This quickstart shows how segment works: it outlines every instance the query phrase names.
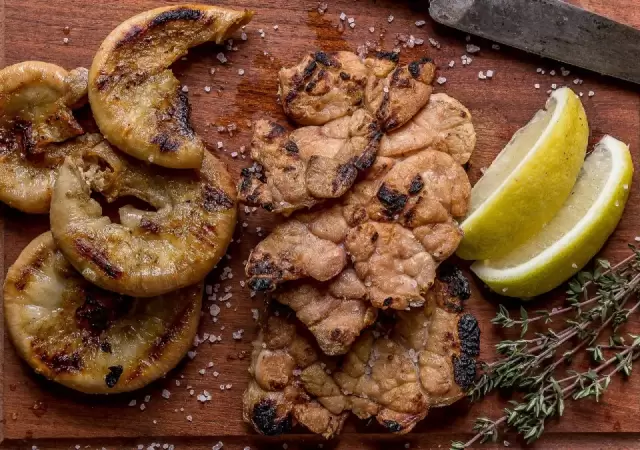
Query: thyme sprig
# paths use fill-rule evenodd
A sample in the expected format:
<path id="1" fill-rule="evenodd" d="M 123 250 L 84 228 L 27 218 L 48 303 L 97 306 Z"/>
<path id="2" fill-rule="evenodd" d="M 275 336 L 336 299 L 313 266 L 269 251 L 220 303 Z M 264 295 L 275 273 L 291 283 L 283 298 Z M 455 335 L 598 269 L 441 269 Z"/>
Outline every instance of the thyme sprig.
<path id="1" fill-rule="evenodd" d="M 508 389 L 520 393 L 519 400 L 512 400 L 502 416 L 495 420 L 485 417 L 478 418 L 473 428 L 475 435 L 467 442 L 453 442 L 450 449 L 459 450 L 467 448 L 478 442 L 497 441 L 502 426 L 514 430 L 528 442 L 538 439 L 544 431 L 547 419 L 562 416 L 566 399 L 578 400 L 592 396 L 597 402 L 610 384 L 612 376 L 619 373 L 626 377 L 631 376 L 633 361 L 640 356 L 640 337 L 629 333 L 630 345 L 619 333 L 620 327 L 627 322 L 629 317 L 640 309 L 640 251 L 631 245 L 632 252 L 630 256 L 614 266 L 603 260 L 596 261 L 596 269 L 591 272 L 580 272 L 568 285 L 565 307 L 549 310 L 536 310 L 531 316 L 522 306 L 519 318 L 513 318 L 507 309 L 501 305 L 492 323 L 503 328 L 520 327 L 520 338 L 513 340 L 504 340 L 495 346 L 500 357 L 494 362 L 480 364 L 481 374 L 469 394 L 473 401 L 477 401 L 496 389 Z M 582 372 L 567 369 L 573 358 L 581 351 L 586 352 L 597 366 Z M 542 332 L 529 332 L 530 325 L 535 323 L 547 325 L 562 317 L 562 326 Z M 605 329 L 609 334 L 608 345 L 598 343 Z"/>

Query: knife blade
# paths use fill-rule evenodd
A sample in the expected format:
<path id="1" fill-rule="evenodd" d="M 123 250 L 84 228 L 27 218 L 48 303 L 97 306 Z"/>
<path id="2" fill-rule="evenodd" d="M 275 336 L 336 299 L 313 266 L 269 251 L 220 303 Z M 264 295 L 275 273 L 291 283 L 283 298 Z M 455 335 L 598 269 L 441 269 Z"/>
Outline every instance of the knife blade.
<path id="1" fill-rule="evenodd" d="M 439 23 L 510 46 L 545 57 L 614 77 L 640 84 L 640 31 L 631 27 L 558 0 L 431 0 L 429 11 L 432 18 Z"/>

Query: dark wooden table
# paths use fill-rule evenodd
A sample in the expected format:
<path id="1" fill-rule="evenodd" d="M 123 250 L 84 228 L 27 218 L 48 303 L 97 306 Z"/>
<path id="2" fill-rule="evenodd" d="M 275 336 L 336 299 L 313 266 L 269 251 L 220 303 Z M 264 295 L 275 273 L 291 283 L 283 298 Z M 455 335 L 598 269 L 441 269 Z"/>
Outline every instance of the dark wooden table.
<path id="1" fill-rule="evenodd" d="M 589 117 L 592 144 L 607 132 L 631 144 L 634 159 L 638 161 L 640 144 L 640 98 L 637 87 L 572 68 L 569 77 L 560 77 L 560 65 L 505 48 L 495 52 L 489 42 L 473 39 L 482 49 L 470 66 L 462 67 L 460 60 L 465 48 L 465 35 L 434 25 L 428 18 L 425 1 L 330 0 L 326 14 L 317 13 L 317 1 L 273 0 L 241 0 L 216 3 L 257 10 L 254 21 L 247 27 L 248 42 L 238 42 L 238 52 L 225 52 L 230 61 L 223 67 L 215 58 L 219 48 L 209 45 L 196 49 L 174 69 L 189 90 L 195 128 L 214 149 L 217 141 L 223 141 L 225 151 L 211 150 L 221 154 L 235 175 L 249 162 L 231 157 L 231 153 L 250 142 L 247 120 L 268 116 L 285 120 L 276 101 L 275 75 L 280 66 L 295 63 L 306 52 L 316 48 L 354 50 L 367 41 L 379 41 L 385 49 L 394 48 L 398 33 L 425 39 L 425 44 L 401 51 L 403 62 L 426 54 L 435 59 L 448 82 L 435 88 L 456 97 L 472 111 L 479 141 L 471 162 L 470 177 L 474 183 L 515 131 L 543 106 L 552 83 L 567 84 L 584 94 L 583 101 Z M 246 384 L 248 360 L 242 354 L 249 351 L 255 328 L 249 309 L 261 306 L 240 285 L 243 258 L 260 238 L 256 226 L 267 232 L 276 221 L 266 213 L 240 214 L 237 237 L 242 239 L 229 250 L 235 279 L 222 285 L 232 287 L 232 308 L 222 310 L 221 320 L 215 325 L 205 313 L 200 331 L 223 335 L 223 343 L 200 345 L 196 358 L 183 364 L 167 378 L 135 394 L 102 398 L 81 396 L 36 378 L 15 354 L 5 336 L 0 391 L 4 448 L 73 448 L 77 445 L 95 448 L 131 448 L 139 444 L 165 443 L 183 447 L 208 449 L 221 440 L 227 449 L 258 448 L 314 448 L 323 441 L 305 434 L 272 440 L 255 436 L 241 421 L 241 395 Z M 29 59 L 51 61 L 69 68 L 81 65 L 88 67 L 99 44 L 114 26 L 139 11 L 177 2 L 154 0 L 130 0 L 94 2 L 75 0 L 0 0 L 0 67 Z M 599 406 L 589 401 L 568 404 L 565 419 L 551 424 L 545 438 L 536 444 L 536 448 L 640 448 L 640 377 L 626 383 L 616 379 Z M 408 436 L 394 437 L 382 434 L 378 428 L 351 420 L 339 442 L 324 443 L 324 449 L 389 448 L 448 448 L 450 440 L 467 438 L 473 419 L 479 415 L 498 416 L 501 408 L 499 400 L 491 399 L 470 408 L 463 402 L 433 413 Z M 31 239 L 48 228 L 48 218 L 27 216 L 0 206 L 1 275 Z M 640 233 L 640 205 L 636 178 L 625 216 L 603 253 L 605 257 L 618 261 L 627 251 L 625 245 Z M 476 282 L 469 308 L 480 320 L 483 333 L 483 356 L 491 360 L 493 345 L 501 338 L 488 322 L 495 312 L 495 303 Z M 576 4 L 640 28 L 640 0 L 573 0 Z M 213 400 L 203 405 L 188 393 L 188 384 L 198 393 L 207 388 L 213 395 Z M 356 28 L 341 30 L 337 27 L 341 11 L 356 19 Z M 234 136 L 218 133 L 217 126 L 237 123 L 239 130 Z M 212 360 L 220 378 L 198 373 Z M 479 81 L 478 72 L 490 69 L 496 72 L 492 80 Z M 230 334 L 241 327 L 247 331 L 241 341 L 234 341 Z M 146 394 L 152 397 L 145 412 L 138 409 Z M 163 387 L 171 390 L 171 400 L 160 397 Z M 557 293 L 539 301 L 541 305 L 555 300 Z M 428 43 L 429 36 L 441 44 L 438 50 Z M 583 78 L 584 85 L 573 86 L 573 78 Z M 220 391 L 219 384 L 232 384 L 231 390 Z M 413 23 L 424 18 L 428 24 L 419 28 Z M 536 74 L 537 66 L 546 69 L 547 75 Z M 446 67 L 451 59 L 457 61 L 454 69 Z M 131 399 L 137 399 L 137 407 L 127 406 Z M 213 273 L 210 282 L 216 283 L 219 273 Z M 213 77 L 208 73 L 211 67 L 218 69 Z M 592 89 L 596 95 L 590 99 L 586 93 Z M 69 36 L 63 33 L 64 27 L 70 27 Z M 518 443 L 509 435 L 512 447 Z M 553 68 L 559 75 L 548 76 Z"/>

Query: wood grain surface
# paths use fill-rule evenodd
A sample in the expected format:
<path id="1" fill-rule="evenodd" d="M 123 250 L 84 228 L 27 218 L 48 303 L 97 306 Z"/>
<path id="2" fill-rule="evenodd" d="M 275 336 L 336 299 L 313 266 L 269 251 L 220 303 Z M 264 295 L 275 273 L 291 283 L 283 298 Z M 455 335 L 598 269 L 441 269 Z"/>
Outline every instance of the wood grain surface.
<path id="1" fill-rule="evenodd" d="M 293 64 L 310 49 L 353 50 L 367 41 L 378 41 L 384 49 L 394 48 L 397 33 L 438 40 L 440 50 L 426 44 L 402 51 L 402 62 L 427 54 L 434 59 L 448 82 L 435 88 L 461 100 L 471 110 L 479 140 L 468 173 L 474 183 L 511 136 L 543 105 L 552 83 L 567 84 L 584 94 L 583 101 L 591 126 L 591 145 L 607 132 L 630 144 L 635 162 L 640 156 L 640 98 L 637 87 L 571 68 L 570 77 L 548 76 L 553 68 L 559 73 L 559 64 L 505 48 L 494 52 L 489 42 L 473 39 L 482 49 L 467 68 L 459 64 L 466 43 L 464 35 L 433 24 L 428 18 L 426 1 L 331 0 L 324 16 L 316 12 L 317 1 L 279 0 L 241 0 L 214 3 L 256 10 L 257 14 L 247 29 L 248 41 L 237 40 L 238 52 L 225 52 L 229 62 L 223 66 L 215 59 L 221 48 L 209 45 L 195 49 L 173 69 L 189 89 L 194 127 L 214 151 L 226 161 L 235 176 L 249 162 L 230 155 L 249 143 L 251 133 L 246 121 L 266 116 L 285 121 L 276 99 L 276 73 L 280 66 Z M 105 397 L 79 395 L 36 377 L 16 355 L 5 335 L 0 391 L 1 434 L 4 448 L 72 448 L 76 445 L 125 449 L 156 442 L 192 448 L 209 448 L 220 439 L 227 448 L 280 448 L 285 441 L 292 448 L 315 448 L 320 439 L 302 435 L 273 439 L 258 438 L 241 420 L 241 396 L 247 381 L 248 353 L 256 328 L 249 309 L 260 308 L 262 302 L 240 286 L 243 262 L 252 247 L 278 220 L 262 211 L 247 215 L 241 212 L 236 235 L 226 262 L 233 269 L 234 279 L 221 282 L 232 291 L 231 308 L 223 307 L 219 322 L 213 323 L 206 307 L 199 331 L 223 336 L 222 343 L 199 345 L 195 359 L 184 362 L 166 378 L 134 394 Z M 137 12 L 175 2 L 155 0 L 86 1 L 72 0 L 0 0 L 0 67 L 28 59 L 49 61 L 68 67 L 89 66 L 99 44 L 116 25 Z M 537 448 L 640 448 L 640 377 L 627 382 L 616 379 L 599 406 L 590 401 L 568 404 L 564 420 L 550 424 L 548 433 Z M 463 401 L 449 408 L 434 411 L 410 435 L 397 438 L 381 434 L 380 428 L 350 419 L 341 440 L 323 445 L 326 449 L 385 448 L 447 448 L 451 439 L 465 438 L 476 415 L 499 416 L 503 401 L 493 398 L 471 407 Z M 48 229 L 48 217 L 27 216 L 0 205 L 1 277 L 30 239 Z M 640 187 L 637 174 L 623 221 L 602 252 L 610 260 L 619 260 L 627 253 L 626 244 L 640 233 Z M 491 360 L 494 346 L 502 337 L 489 323 L 498 301 L 473 280 L 473 296 L 467 308 L 479 318 L 483 334 L 482 357 Z M 572 2 L 640 29 L 640 0 L 576 0 Z M 343 11 L 357 21 L 355 29 L 338 30 L 339 15 Z M 217 126 L 237 123 L 238 131 L 232 136 L 217 131 Z M 558 291 L 539 300 L 536 308 L 550 305 L 560 297 Z M 213 400 L 201 405 L 194 396 L 206 389 L 213 394 Z M 492 80 L 479 81 L 477 72 L 492 69 L 496 73 Z M 245 329 L 242 340 L 232 340 L 232 331 Z M 169 401 L 160 396 L 164 387 L 172 392 Z M 143 412 L 139 407 L 146 395 L 152 396 Z M 415 27 L 415 20 L 427 19 L 425 27 Z M 202 376 L 200 372 L 211 361 L 215 365 Z M 573 86 L 573 78 L 583 78 L 584 85 Z M 212 273 L 210 283 L 217 283 L 220 272 Z M 536 67 L 544 68 L 548 75 L 536 74 Z M 451 59 L 457 61 L 453 70 L 446 66 Z M 67 25 L 71 30 L 67 37 L 62 31 Z M 138 402 L 135 407 L 127 406 L 133 398 Z M 213 77 L 208 70 L 214 66 L 217 70 Z M 220 391 L 221 383 L 232 388 Z M 224 150 L 214 150 L 223 141 Z M 388 24 L 389 14 L 396 18 Z"/>

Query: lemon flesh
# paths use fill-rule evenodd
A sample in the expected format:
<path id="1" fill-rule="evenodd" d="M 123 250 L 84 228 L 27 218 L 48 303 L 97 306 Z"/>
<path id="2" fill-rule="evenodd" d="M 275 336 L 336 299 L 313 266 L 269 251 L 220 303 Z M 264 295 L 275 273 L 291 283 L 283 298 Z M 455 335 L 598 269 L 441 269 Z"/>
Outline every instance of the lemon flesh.
<path id="1" fill-rule="evenodd" d="M 538 233 L 556 214 L 568 197 L 580 171 L 586 152 L 589 131 L 585 111 L 577 95 L 570 88 L 561 88 L 552 93 L 543 110 L 537 112 L 528 124 L 516 132 L 512 138 L 472 190 L 470 213 L 461 225 L 465 235 L 457 252 L 462 259 L 480 260 L 496 258 L 506 254 Z"/>
<path id="2" fill-rule="evenodd" d="M 531 240 L 499 259 L 474 263 L 471 268 L 491 289 L 505 296 L 527 298 L 536 296 L 551 290 L 578 272 L 602 247 L 619 222 L 630 191 L 633 173 L 633 166 L 628 146 L 610 136 L 605 136 L 586 159 L 579 177 L 568 199 L 553 220 Z"/>

